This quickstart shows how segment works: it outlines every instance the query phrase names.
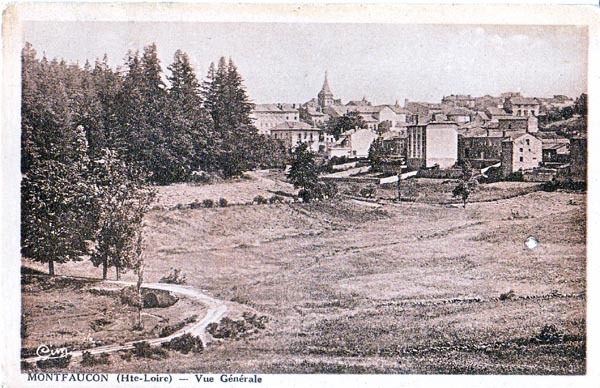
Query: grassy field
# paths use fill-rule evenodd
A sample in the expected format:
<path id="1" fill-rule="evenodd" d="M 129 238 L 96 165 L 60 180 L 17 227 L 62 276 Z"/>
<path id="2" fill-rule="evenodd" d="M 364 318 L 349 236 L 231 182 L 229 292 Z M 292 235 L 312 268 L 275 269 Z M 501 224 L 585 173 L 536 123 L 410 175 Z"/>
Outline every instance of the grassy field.
<path id="1" fill-rule="evenodd" d="M 249 337 L 219 341 L 200 354 L 172 354 L 168 360 L 123 360 L 115 356 L 111 365 L 89 369 L 98 371 L 318 373 L 425 373 L 528 374 L 585 374 L 586 348 L 586 194 L 535 191 L 530 183 L 500 183 L 481 187 L 479 201 L 464 208 L 451 204 L 441 181 L 413 180 L 414 189 L 423 199 L 419 186 L 436 193 L 441 200 L 419 200 L 397 204 L 386 201 L 379 205 L 341 198 L 324 203 L 243 205 L 257 195 L 271 196 L 269 189 L 292 191 L 288 184 L 277 181 L 272 174 L 217 185 L 160 187 L 159 206 L 148 214 L 146 280 L 155 282 L 175 267 L 187 274 L 188 283 L 218 298 L 248 307 L 269 317 L 267 328 Z M 197 199 L 222 197 L 237 205 L 217 208 L 173 209 L 176 204 L 188 204 Z M 83 274 L 92 267 L 86 263 L 57 267 L 57 273 Z M 523 243 L 531 235 L 540 242 L 534 250 L 527 249 Z"/>
<path id="2" fill-rule="evenodd" d="M 201 316 L 206 307 L 195 301 L 181 298 L 173 305 L 169 307 L 145 308 L 142 314 L 142 329 L 131 330 L 137 325 L 137 308 L 121 302 L 121 286 L 108 286 L 98 281 L 86 279 L 56 278 L 26 274 L 22 278 L 22 309 L 24 313 L 24 326 L 26 335 L 22 340 L 22 355 L 28 357 L 35 356 L 36 347 L 42 344 L 57 347 L 67 347 L 71 350 L 83 350 L 99 346 L 151 338 L 158 338 L 163 328 L 176 325 L 195 314 Z"/>

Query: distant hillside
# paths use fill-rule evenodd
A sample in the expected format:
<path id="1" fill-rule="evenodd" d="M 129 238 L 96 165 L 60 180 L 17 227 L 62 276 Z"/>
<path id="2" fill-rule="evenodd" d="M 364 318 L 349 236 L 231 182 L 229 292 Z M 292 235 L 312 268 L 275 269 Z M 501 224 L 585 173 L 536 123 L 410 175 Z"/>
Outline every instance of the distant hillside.
<path id="1" fill-rule="evenodd" d="M 587 121 L 585 117 L 577 116 L 564 120 L 557 121 L 549 124 L 542 128 L 542 130 L 551 131 L 562 132 L 566 134 L 572 134 L 576 132 L 579 133 L 583 133 L 587 132 Z"/>

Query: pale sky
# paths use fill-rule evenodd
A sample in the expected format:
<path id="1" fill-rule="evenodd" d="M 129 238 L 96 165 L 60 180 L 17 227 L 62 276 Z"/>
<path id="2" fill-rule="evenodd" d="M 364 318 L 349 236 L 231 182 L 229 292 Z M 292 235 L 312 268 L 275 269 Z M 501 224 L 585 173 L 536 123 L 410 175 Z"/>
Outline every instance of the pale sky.
<path id="1" fill-rule="evenodd" d="M 523 95 L 541 97 L 564 94 L 574 97 L 587 90 L 587 31 L 586 27 L 556 26 L 488 26 L 379 24 L 225 23 L 71 22 L 27 22 L 24 26 L 24 41 L 31 42 L 39 55 L 45 52 L 48 58 L 63 58 L 68 61 L 91 62 L 107 53 L 112 66 L 121 65 L 128 50 L 142 50 L 145 45 L 156 41 L 164 72 L 178 48 L 188 53 L 200 79 L 204 77 L 210 61 L 217 62 L 220 56 L 232 57 L 244 79 L 249 96 L 256 103 L 279 102 L 304 102 L 316 96 L 322 85 L 325 69 L 329 75 L 329 82 L 334 95 L 345 102 L 366 97 L 375 104 L 401 102 L 405 100 L 439 102 L 442 96 L 451 94 L 496 95 L 506 91 L 520 91 Z"/>

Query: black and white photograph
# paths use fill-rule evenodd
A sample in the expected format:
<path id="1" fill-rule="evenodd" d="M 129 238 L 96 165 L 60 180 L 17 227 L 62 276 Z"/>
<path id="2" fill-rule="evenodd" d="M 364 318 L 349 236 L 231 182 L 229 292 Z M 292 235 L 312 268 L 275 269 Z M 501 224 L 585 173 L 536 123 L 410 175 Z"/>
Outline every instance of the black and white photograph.
<path id="1" fill-rule="evenodd" d="M 52 388 L 70 382 L 188 386 L 202 384 L 261 384 L 272 376 L 414 375 L 559 376 L 582 378 L 589 374 L 590 263 L 588 189 L 588 112 L 592 107 L 592 46 L 597 48 L 598 8 L 541 10 L 539 21 L 509 22 L 519 10 L 504 6 L 507 22 L 489 10 L 478 20 L 476 7 L 448 7 L 443 18 L 410 19 L 412 9 L 355 5 L 303 6 L 231 5 L 232 18 L 214 17 L 227 6 L 93 5 L 61 8 L 39 4 L 5 9 L 3 24 L 5 96 L 13 96 L 13 104 L 3 103 L 3 149 L 14 161 L 3 163 L 3 183 L 15 202 L 3 208 L 7 270 L 3 277 L 12 288 L 3 302 L 12 306 L 3 319 L 10 322 L 12 387 L 27 384 Z"/>

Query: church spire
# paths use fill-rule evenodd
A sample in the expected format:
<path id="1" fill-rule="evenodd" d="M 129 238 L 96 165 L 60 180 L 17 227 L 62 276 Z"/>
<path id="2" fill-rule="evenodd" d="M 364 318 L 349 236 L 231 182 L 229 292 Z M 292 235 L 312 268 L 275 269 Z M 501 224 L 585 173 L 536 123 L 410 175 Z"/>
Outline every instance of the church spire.
<path id="1" fill-rule="evenodd" d="M 328 71 L 326 70 L 325 72 L 325 76 L 323 86 L 321 92 L 324 94 L 333 94 L 331 91 L 328 81 Z"/>
<path id="2" fill-rule="evenodd" d="M 330 88 L 328 81 L 328 74 L 326 70 L 325 72 L 325 76 L 323 86 L 321 90 L 318 94 L 318 103 L 321 108 L 322 109 L 335 103 L 333 94 Z"/>

